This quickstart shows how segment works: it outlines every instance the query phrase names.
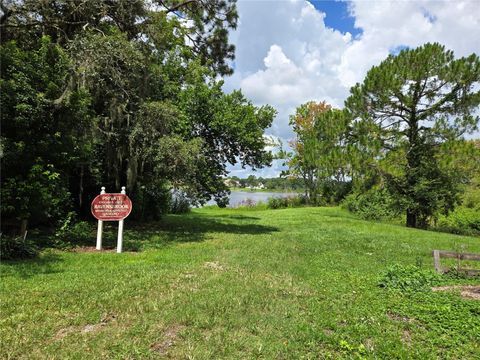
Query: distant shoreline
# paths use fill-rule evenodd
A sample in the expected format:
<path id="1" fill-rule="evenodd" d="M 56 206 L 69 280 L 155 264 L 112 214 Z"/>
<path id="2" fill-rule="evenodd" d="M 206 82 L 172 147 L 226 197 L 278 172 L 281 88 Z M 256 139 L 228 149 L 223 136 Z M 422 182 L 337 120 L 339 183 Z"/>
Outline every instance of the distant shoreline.
<path id="1" fill-rule="evenodd" d="M 304 193 L 304 189 L 252 189 L 248 188 L 230 187 L 229 190 L 231 191 L 244 192 L 249 193 L 262 192 L 283 193 L 296 193 L 300 194 Z"/>

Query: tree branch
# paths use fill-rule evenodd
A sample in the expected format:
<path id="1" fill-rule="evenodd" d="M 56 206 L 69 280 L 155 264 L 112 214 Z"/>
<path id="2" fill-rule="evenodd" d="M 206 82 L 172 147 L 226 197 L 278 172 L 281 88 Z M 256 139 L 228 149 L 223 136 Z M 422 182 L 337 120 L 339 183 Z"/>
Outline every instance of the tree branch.
<path id="1" fill-rule="evenodd" d="M 13 10 L 6 7 L 3 1 L 4 0 L 0 1 L 0 9 L 3 13 L 1 17 L 0 18 L 0 25 L 2 24 L 12 15 L 13 11 Z"/>
<path id="2" fill-rule="evenodd" d="M 173 12 L 174 12 L 187 5 L 191 3 L 194 3 L 199 1 L 197 0 L 188 0 L 182 3 L 180 3 L 172 7 L 168 7 L 164 2 L 165 1 L 160 0 L 159 3 L 164 7 L 165 7 L 167 14 Z"/>
<path id="3" fill-rule="evenodd" d="M 421 110 L 417 112 L 418 118 L 418 120 L 423 120 L 431 114 L 437 112 L 442 106 L 453 98 L 456 93 L 460 90 L 461 86 L 461 85 L 457 84 L 453 89 L 440 100 L 429 108 Z"/>

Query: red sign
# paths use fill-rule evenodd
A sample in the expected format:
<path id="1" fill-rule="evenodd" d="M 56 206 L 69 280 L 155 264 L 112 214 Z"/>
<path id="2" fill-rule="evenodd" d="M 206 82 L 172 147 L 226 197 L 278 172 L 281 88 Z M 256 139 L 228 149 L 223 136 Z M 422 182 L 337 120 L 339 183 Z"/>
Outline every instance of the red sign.
<path id="1" fill-rule="evenodd" d="M 130 199 L 127 195 L 119 193 L 106 193 L 97 196 L 92 202 L 91 207 L 91 211 L 94 217 L 99 220 L 106 221 L 119 221 L 126 218 L 130 213 L 132 209 L 132 203 Z"/>

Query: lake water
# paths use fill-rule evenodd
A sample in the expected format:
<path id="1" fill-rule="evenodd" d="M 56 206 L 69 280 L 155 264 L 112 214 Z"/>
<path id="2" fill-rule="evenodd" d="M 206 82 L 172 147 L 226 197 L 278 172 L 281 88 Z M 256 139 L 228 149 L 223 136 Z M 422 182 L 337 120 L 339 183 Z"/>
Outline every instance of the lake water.
<path id="1" fill-rule="evenodd" d="M 296 196 L 300 194 L 294 193 L 270 192 L 257 192 L 251 191 L 253 192 L 247 191 L 245 192 L 241 191 L 232 191 L 230 195 L 230 201 L 228 207 L 236 207 L 247 201 L 251 200 L 256 203 L 260 201 L 265 202 L 271 197 L 275 197 L 280 198 L 278 197 Z M 212 200 L 207 203 L 207 205 L 216 205 L 215 201 Z"/>

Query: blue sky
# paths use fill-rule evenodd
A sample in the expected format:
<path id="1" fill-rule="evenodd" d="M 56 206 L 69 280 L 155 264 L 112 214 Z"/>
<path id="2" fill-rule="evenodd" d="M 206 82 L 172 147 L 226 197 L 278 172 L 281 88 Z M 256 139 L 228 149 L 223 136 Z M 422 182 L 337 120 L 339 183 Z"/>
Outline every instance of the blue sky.
<path id="1" fill-rule="evenodd" d="M 326 14 L 324 21 L 326 26 L 334 29 L 338 30 L 343 33 L 349 32 L 354 37 L 356 37 L 362 33 L 362 30 L 354 27 L 355 22 L 355 18 L 350 14 L 348 1 L 336 1 L 314 0 L 309 0 L 313 5 L 316 9 Z"/>
<path id="2" fill-rule="evenodd" d="M 230 33 L 230 40 L 236 47 L 235 71 L 232 76 L 225 78 L 224 90 L 228 92 L 238 88 L 257 106 L 268 104 L 277 109 L 278 115 L 266 134 L 287 144 L 294 136 L 289 124 L 289 116 L 294 114 L 296 108 L 307 101 L 325 101 L 335 107 L 341 108 L 353 84 L 362 81 L 367 71 L 373 66 L 378 64 L 390 54 L 395 54 L 404 48 L 415 48 L 427 42 L 440 42 L 453 51 L 456 57 L 466 56 L 472 53 L 480 54 L 480 0 L 430 0 L 398 1 L 380 0 L 374 1 L 358 0 L 344 1 L 292 0 L 238 0 L 239 21 L 238 28 Z M 255 176 L 270 177 L 277 176 L 283 168 L 278 160 L 272 167 L 255 172 Z M 228 167 L 231 175 L 246 177 L 253 172 L 237 165 Z M 477 132 L 473 137 L 480 137 Z"/>

